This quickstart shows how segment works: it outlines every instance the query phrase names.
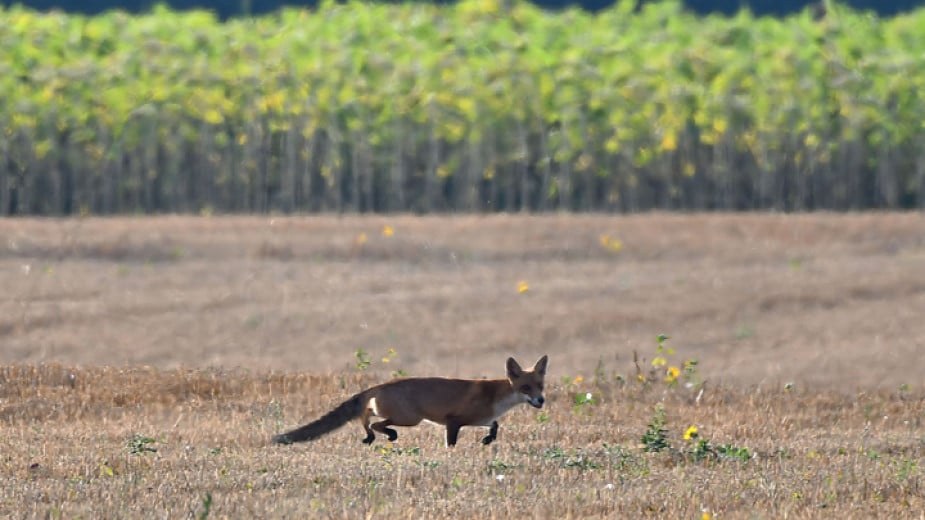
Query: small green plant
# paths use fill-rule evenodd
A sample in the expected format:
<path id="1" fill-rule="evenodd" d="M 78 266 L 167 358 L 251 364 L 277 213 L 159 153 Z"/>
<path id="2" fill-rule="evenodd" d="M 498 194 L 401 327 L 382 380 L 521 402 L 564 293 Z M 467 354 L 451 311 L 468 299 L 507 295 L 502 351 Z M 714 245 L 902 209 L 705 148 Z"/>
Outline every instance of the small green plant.
<path id="1" fill-rule="evenodd" d="M 682 366 L 683 374 L 683 378 L 687 387 L 696 387 L 701 385 L 702 381 L 698 374 L 698 360 L 694 359 L 684 360 Z"/>
<path id="2" fill-rule="evenodd" d="M 390 347 L 382 358 L 381 361 L 384 363 L 390 363 L 392 359 L 393 358 L 397 356 L 397 352 L 393 349 L 395 348 Z"/>
<path id="3" fill-rule="evenodd" d="M 336 483 L 338 481 L 334 478 L 329 476 L 321 475 L 315 475 L 311 480 L 312 484 L 317 487 L 328 487 Z"/>
<path id="4" fill-rule="evenodd" d="M 666 348 L 664 344 L 670 337 L 664 334 L 658 334 L 656 337 L 657 344 L 656 355 L 650 364 L 654 367 L 663 367 L 667 365 L 667 357 L 675 354 L 675 350 L 671 348 Z"/>
<path id="5" fill-rule="evenodd" d="M 579 392 L 574 395 L 573 399 L 574 405 L 572 411 L 576 414 L 582 413 L 586 415 L 590 414 L 588 408 L 597 403 L 592 392 Z"/>
<path id="6" fill-rule="evenodd" d="M 358 371 L 365 371 L 372 363 L 370 359 L 369 355 L 363 348 L 358 348 L 354 355 L 357 360 L 355 366 Z"/>
<path id="7" fill-rule="evenodd" d="M 730 444 L 714 445 L 708 440 L 699 438 L 699 429 L 695 426 L 691 426 L 685 432 L 683 438 L 688 442 L 690 447 L 685 454 L 690 459 L 698 462 L 708 460 L 734 459 L 746 462 L 751 459 L 752 455 L 748 449 Z"/>
<path id="8" fill-rule="evenodd" d="M 547 448 L 543 453 L 543 457 L 550 459 L 556 459 L 561 458 L 566 456 L 565 452 L 561 448 L 557 447 Z"/>
<path id="9" fill-rule="evenodd" d="M 643 435 L 641 439 L 643 446 L 643 450 L 647 452 L 659 452 L 664 450 L 670 448 L 670 443 L 667 437 L 668 433 L 664 406 L 660 403 L 656 405 L 652 419 L 648 425 L 647 431 Z"/>
<path id="10" fill-rule="evenodd" d="M 418 458 L 421 454 L 421 447 L 415 447 L 403 448 L 393 445 L 391 442 L 376 448 L 381 456 L 381 460 L 389 467 L 392 465 L 393 457 L 400 457 L 405 456 L 410 457 L 414 457 L 413 463 L 424 466 L 425 464 L 418 460 Z"/>
<path id="11" fill-rule="evenodd" d="M 370 367 L 373 363 L 371 356 L 367 351 L 362 348 L 358 348 L 354 354 L 356 360 L 355 367 L 357 371 L 364 371 Z M 381 362 L 384 364 L 390 364 L 398 354 L 394 348 L 390 347 L 385 354 L 381 358 Z M 406 377 L 407 373 L 403 370 L 399 368 L 392 371 L 390 374 L 392 378 Z"/>
<path id="12" fill-rule="evenodd" d="M 387 352 L 382 358 L 381 361 L 384 363 L 391 363 L 394 358 L 397 357 L 398 353 L 394 348 L 390 347 Z M 399 368 L 391 371 L 390 376 L 393 378 L 407 377 L 407 373 L 402 369 Z"/>
<path id="13" fill-rule="evenodd" d="M 695 461 L 727 459 L 734 459 L 742 462 L 746 462 L 750 460 L 752 456 L 748 449 L 730 444 L 720 445 L 712 445 L 707 439 L 701 439 L 696 442 L 688 453 Z"/>
<path id="14" fill-rule="evenodd" d="M 675 355 L 675 349 L 666 346 L 666 341 L 671 338 L 664 334 L 658 334 L 656 338 L 657 345 L 655 355 L 652 360 L 647 375 L 643 371 L 639 363 L 639 358 L 635 351 L 633 361 L 636 369 L 637 379 L 646 390 L 651 384 L 661 380 L 669 387 L 677 387 L 682 380 L 686 388 L 694 388 L 703 384 L 698 374 L 698 361 L 694 359 L 684 360 L 679 366 L 670 362 L 669 358 Z"/>
<path id="15" fill-rule="evenodd" d="M 738 326 L 735 332 L 735 338 L 740 341 L 751 337 L 755 334 L 753 329 L 750 325 L 745 324 Z"/>
<path id="16" fill-rule="evenodd" d="M 609 458 L 611 468 L 621 472 L 625 472 L 637 475 L 647 475 L 650 471 L 647 459 L 620 445 L 609 445 L 605 443 L 603 446 L 605 454 Z"/>
<path id="17" fill-rule="evenodd" d="M 536 419 L 538 423 L 546 423 L 550 421 L 548 414 L 544 411 L 537 414 Z"/>
<path id="18" fill-rule="evenodd" d="M 421 448 L 417 447 L 403 448 L 395 446 L 390 443 L 378 447 L 378 450 L 382 456 L 387 457 L 393 455 L 402 456 L 400 455 L 417 456 L 421 454 Z"/>
<path id="19" fill-rule="evenodd" d="M 543 452 L 543 457 L 547 459 L 558 461 L 559 467 L 569 469 L 578 469 L 582 470 L 591 469 L 602 469 L 604 465 L 591 458 L 588 453 L 579 449 L 566 451 L 558 447 L 553 448 L 547 448 Z M 606 456 L 607 452 L 598 452 L 597 456 L 602 454 Z"/>
<path id="20" fill-rule="evenodd" d="M 601 469 L 603 466 L 599 463 L 589 458 L 583 454 L 577 454 L 577 455 L 566 458 L 563 464 L 563 468 L 570 468 L 582 470 Z"/>
<path id="21" fill-rule="evenodd" d="M 727 444 L 723 445 L 718 445 L 714 447 L 714 451 L 719 455 L 726 458 L 737 459 L 743 462 L 746 462 L 752 458 L 752 454 L 747 448 L 735 446 L 731 444 Z"/>
<path id="22" fill-rule="evenodd" d="M 694 461 L 703 461 L 715 455 L 714 451 L 708 440 L 703 439 L 693 441 L 693 445 L 688 454 Z"/>
<path id="23" fill-rule="evenodd" d="M 198 516 L 199 520 L 205 520 L 208 516 L 210 512 L 212 504 L 212 496 L 210 492 L 207 492 L 205 496 L 202 500 L 202 510 Z"/>
<path id="24" fill-rule="evenodd" d="M 558 461 L 561 468 L 586 470 L 589 469 L 602 469 L 603 465 L 592 459 L 585 453 L 580 450 L 571 450 L 567 452 L 559 447 L 547 448 L 543 453 L 543 458 Z"/>
<path id="25" fill-rule="evenodd" d="M 916 460 L 904 458 L 897 464 L 898 466 L 896 474 L 896 480 L 901 483 L 907 481 L 917 471 L 917 464 Z"/>
<path id="26" fill-rule="evenodd" d="M 498 474 L 502 473 L 507 472 L 517 467 L 517 465 L 512 463 L 508 463 L 503 461 L 499 459 L 493 459 L 487 463 L 487 469 L 489 474 Z"/>
<path id="27" fill-rule="evenodd" d="M 134 455 L 141 455 L 141 454 L 157 452 L 157 448 L 149 446 L 157 441 L 154 438 L 145 436 L 140 434 L 134 434 L 127 443 L 128 448 L 130 453 Z"/>

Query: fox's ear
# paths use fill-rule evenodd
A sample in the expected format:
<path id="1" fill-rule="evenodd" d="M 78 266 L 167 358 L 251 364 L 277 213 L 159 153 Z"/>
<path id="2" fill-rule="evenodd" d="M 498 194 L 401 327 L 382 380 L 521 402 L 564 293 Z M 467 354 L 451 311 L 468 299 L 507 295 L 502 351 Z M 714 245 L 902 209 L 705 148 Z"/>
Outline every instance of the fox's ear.
<path id="1" fill-rule="evenodd" d="M 508 357 L 506 364 L 506 369 L 508 377 L 512 379 L 520 377 L 523 371 L 521 367 L 513 357 Z"/>
<path id="2" fill-rule="evenodd" d="M 548 357 L 546 354 L 537 361 L 533 368 L 533 372 L 544 376 L 546 372 Z"/>

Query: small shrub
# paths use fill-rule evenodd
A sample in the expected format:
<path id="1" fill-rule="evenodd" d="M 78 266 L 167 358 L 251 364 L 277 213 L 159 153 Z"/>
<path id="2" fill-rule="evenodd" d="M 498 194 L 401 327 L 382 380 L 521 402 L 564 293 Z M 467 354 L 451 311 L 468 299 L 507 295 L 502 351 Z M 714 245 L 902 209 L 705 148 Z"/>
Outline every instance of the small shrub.
<path id="1" fill-rule="evenodd" d="M 128 448 L 130 453 L 134 455 L 141 455 L 147 453 L 157 452 L 157 449 L 151 446 L 149 446 L 157 441 L 154 438 L 145 436 L 140 434 L 134 434 L 127 443 Z"/>
<path id="2" fill-rule="evenodd" d="M 207 492 L 205 496 L 202 500 L 202 510 L 198 516 L 199 520 L 205 520 L 209 515 L 211 509 L 212 503 L 212 497 L 211 493 Z"/>
<path id="3" fill-rule="evenodd" d="M 358 371 L 365 371 L 372 363 L 370 359 L 369 355 L 363 348 L 358 348 L 354 355 L 357 360 L 355 366 Z"/>
<path id="4" fill-rule="evenodd" d="M 652 419 L 648 425 L 648 428 L 641 438 L 643 446 L 643 450 L 647 452 L 659 452 L 664 450 L 670 448 L 670 443 L 667 437 L 668 431 L 666 427 L 665 408 L 660 402 L 656 407 Z"/>

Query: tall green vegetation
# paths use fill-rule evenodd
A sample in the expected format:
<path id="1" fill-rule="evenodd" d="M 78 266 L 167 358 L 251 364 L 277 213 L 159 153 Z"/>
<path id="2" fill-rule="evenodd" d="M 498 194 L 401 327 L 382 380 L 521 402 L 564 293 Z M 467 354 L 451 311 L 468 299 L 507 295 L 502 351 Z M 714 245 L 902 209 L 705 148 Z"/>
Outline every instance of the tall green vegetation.
<path id="1" fill-rule="evenodd" d="M 468 0 L 452 6 L 325 3 L 315 11 L 286 10 L 276 15 L 220 22 L 208 12 L 172 12 L 161 7 L 144 17 L 115 12 L 93 18 L 20 9 L 0 10 L 0 202 L 2 212 L 51 214 L 180 211 L 417 211 L 717 209 L 844 209 L 925 205 L 925 9 L 885 20 L 834 5 L 821 21 L 807 13 L 783 19 L 757 18 L 744 11 L 733 18 L 690 15 L 675 0 L 646 5 L 639 13 L 625 0 L 596 16 L 577 10 L 545 12 L 526 3 Z"/>

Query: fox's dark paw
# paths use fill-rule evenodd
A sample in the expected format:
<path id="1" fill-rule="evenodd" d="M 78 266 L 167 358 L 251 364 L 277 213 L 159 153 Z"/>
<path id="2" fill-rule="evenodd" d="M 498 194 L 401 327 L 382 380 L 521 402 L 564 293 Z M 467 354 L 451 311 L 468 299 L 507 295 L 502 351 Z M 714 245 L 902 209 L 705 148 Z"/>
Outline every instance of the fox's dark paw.
<path id="1" fill-rule="evenodd" d="M 398 437 L 398 435 L 396 431 L 392 429 L 387 429 L 385 432 L 389 441 L 395 441 Z"/>
<path id="2" fill-rule="evenodd" d="M 371 434 L 370 433 L 367 437 L 362 440 L 363 445 L 364 444 L 372 444 L 375 439 L 375 435 Z"/>
<path id="3" fill-rule="evenodd" d="M 485 437 L 481 441 L 483 445 L 488 445 L 492 443 L 495 439 L 495 437 L 490 435 Z"/>

